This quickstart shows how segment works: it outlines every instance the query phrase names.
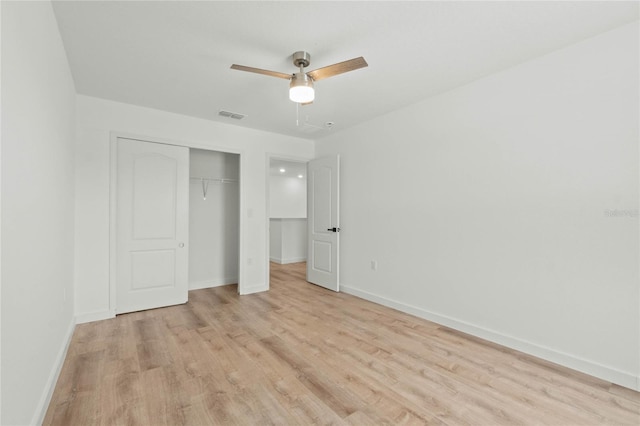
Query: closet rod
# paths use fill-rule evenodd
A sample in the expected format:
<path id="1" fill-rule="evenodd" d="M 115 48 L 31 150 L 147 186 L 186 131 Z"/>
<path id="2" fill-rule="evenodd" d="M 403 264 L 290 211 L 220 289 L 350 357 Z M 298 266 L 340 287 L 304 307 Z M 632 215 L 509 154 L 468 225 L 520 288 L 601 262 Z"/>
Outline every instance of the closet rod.
<path id="1" fill-rule="evenodd" d="M 201 181 L 209 181 L 225 183 L 234 183 L 239 181 L 237 179 L 221 178 L 215 178 L 195 177 L 190 177 L 190 179 Z"/>

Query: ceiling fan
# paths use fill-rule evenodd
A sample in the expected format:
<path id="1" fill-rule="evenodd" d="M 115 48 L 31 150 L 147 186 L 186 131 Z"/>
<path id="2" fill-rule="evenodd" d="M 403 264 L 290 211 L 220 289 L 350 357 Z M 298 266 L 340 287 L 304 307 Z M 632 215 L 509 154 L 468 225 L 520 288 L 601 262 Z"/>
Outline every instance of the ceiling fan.
<path id="1" fill-rule="evenodd" d="M 293 64 L 299 68 L 299 72 L 290 74 L 233 64 L 230 69 L 256 73 L 286 79 L 290 81 L 289 98 L 294 102 L 304 104 L 308 104 L 313 102 L 315 94 L 312 82 L 362 68 L 369 66 L 363 57 L 359 57 L 331 65 L 311 71 L 305 73 L 303 68 L 308 67 L 311 61 L 311 57 L 309 53 L 304 51 L 297 51 L 292 56 Z"/>

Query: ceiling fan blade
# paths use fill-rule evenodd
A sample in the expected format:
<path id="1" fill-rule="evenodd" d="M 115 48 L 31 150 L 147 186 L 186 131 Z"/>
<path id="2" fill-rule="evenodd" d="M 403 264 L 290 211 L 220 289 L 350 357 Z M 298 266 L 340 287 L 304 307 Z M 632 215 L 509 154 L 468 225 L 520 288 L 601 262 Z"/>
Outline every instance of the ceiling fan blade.
<path id="1" fill-rule="evenodd" d="M 229 68 L 236 70 L 251 72 L 264 75 L 276 77 L 289 80 L 293 77 L 291 76 L 293 75 L 284 73 L 273 71 L 250 67 L 234 64 Z"/>
<path id="2" fill-rule="evenodd" d="M 359 57 L 353 59 L 331 65 L 308 72 L 307 75 L 315 81 L 330 77 L 344 73 L 362 68 L 369 66 L 363 57 Z"/>

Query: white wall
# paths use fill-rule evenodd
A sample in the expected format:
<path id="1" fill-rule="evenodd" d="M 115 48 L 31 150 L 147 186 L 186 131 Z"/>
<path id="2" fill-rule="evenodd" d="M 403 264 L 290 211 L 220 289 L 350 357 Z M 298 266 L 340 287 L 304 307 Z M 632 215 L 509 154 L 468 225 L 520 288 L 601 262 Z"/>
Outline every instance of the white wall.
<path id="1" fill-rule="evenodd" d="M 37 424 L 45 412 L 73 327 L 74 189 L 74 139 L 75 89 L 51 5 L 47 2 L 2 2 L 2 187 L 1 235 L 2 349 L 2 415 L 0 421 L 3 425 Z"/>
<path id="2" fill-rule="evenodd" d="M 282 219 L 283 223 L 282 229 L 283 233 L 282 240 L 282 252 L 281 263 L 290 263 L 306 261 L 307 259 L 307 222 L 306 218 L 299 218 L 297 219 Z"/>
<path id="3" fill-rule="evenodd" d="M 240 231 L 241 254 L 239 277 L 246 293 L 268 289 L 267 235 L 266 182 L 267 153 L 312 158 L 314 149 L 313 142 L 309 141 L 161 111 L 79 95 L 77 99 L 76 186 L 77 203 L 76 210 L 76 310 L 79 322 L 105 318 L 114 315 L 109 304 L 109 147 L 111 134 L 124 133 L 148 139 L 173 141 L 190 147 L 237 153 L 241 154 L 240 166 L 241 214 L 244 221 Z"/>
<path id="4" fill-rule="evenodd" d="M 269 179 L 270 189 L 269 193 L 270 205 L 269 213 L 271 218 L 307 218 L 306 204 L 307 202 L 306 191 L 307 179 L 303 178 L 284 176 L 276 176 L 272 175 Z"/>
<path id="5" fill-rule="evenodd" d="M 270 237 L 271 241 L 270 250 L 270 260 L 282 264 L 307 261 L 307 222 L 306 218 L 272 218 L 270 221 Z"/>
<path id="6" fill-rule="evenodd" d="M 205 182 L 195 179 L 190 179 L 189 222 L 189 289 L 206 288 L 238 282 L 239 216 L 239 155 L 191 148 L 190 153 L 190 176 L 195 177 L 219 179 L 229 179 L 229 183 L 213 181 Z M 206 190 L 206 200 L 203 194 Z"/>
<path id="7" fill-rule="evenodd" d="M 317 144 L 317 155 L 341 154 L 341 284 L 345 290 L 563 364 L 638 389 L 640 318 L 639 312 L 638 177 L 639 108 L 638 103 L 638 26 L 636 22 L 326 138 Z M 378 260 L 378 271 L 370 270 L 370 260 Z"/>
<path id="8" fill-rule="evenodd" d="M 270 248 L 269 253 L 270 257 L 270 261 L 281 263 L 282 251 L 282 221 L 279 219 L 270 219 Z"/>

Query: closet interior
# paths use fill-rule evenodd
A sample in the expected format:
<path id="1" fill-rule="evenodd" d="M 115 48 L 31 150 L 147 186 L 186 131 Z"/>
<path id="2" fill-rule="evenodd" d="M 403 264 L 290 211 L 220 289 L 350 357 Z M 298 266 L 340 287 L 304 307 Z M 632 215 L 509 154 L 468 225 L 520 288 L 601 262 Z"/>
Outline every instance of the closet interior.
<path id="1" fill-rule="evenodd" d="M 190 149 L 189 230 L 190 246 L 189 257 L 189 290 L 238 283 L 239 255 L 239 155 L 215 151 Z"/>

